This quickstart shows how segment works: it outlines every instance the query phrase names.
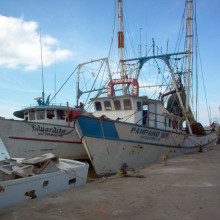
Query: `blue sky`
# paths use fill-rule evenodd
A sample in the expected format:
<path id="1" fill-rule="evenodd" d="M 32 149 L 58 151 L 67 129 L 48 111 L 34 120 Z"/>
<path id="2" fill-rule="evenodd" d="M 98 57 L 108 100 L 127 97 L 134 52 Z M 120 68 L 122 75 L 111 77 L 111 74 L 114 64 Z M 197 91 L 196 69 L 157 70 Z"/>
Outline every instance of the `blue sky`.
<path id="1" fill-rule="evenodd" d="M 53 96 L 55 85 L 55 71 L 57 79 L 57 90 L 77 66 L 78 64 L 103 57 L 107 57 L 110 46 L 114 16 L 115 0 L 34 0 L 0 0 L 0 101 L 0 116 L 8 118 L 13 118 L 13 112 L 24 106 L 35 103 L 34 98 L 41 96 L 42 89 L 41 70 L 40 31 L 41 29 L 43 52 L 45 90 L 46 94 Z M 171 0 L 167 1 L 163 0 L 124 0 L 125 8 L 126 24 L 128 24 L 137 55 L 138 46 L 140 41 L 140 28 L 143 28 L 142 35 L 142 49 L 146 43 L 150 45 L 153 37 L 157 45 L 166 49 L 167 40 L 169 40 L 170 53 L 176 42 L 185 2 L 184 0 Z M 220 118 L 219 113 L 220 97 L 218 91 L 220 83 L 219 70 L 218 65 L 220 61 L 219 56 L 220 46 L 219 42 L 220 36 L 220 17 L 219 13 L 220 5 L 220 0 L 201 0 L 197 2 L 197 15 L 198 33 L 200 50 L 208 103 L 211 109 L 211 118 L 215 117 Z M 72 78 L 57 97 L 57 103 L 66 103 L 68 100 L 73 106 L 75 103 L 76 91 L 75 87 L 76 83 Z M 199 86 L 200 95 L 199 98 L 199 119 L 203 124 L 208 124 L 208 120 L 205 102 L 204 89 L 201 80 Z"/>

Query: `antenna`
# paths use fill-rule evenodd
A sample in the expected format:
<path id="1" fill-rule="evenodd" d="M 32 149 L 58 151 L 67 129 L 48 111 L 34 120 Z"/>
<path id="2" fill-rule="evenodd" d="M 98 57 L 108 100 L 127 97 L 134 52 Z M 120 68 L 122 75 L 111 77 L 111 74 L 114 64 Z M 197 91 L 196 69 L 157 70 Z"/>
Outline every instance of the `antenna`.
<path id="1" fill-rule="evenodd" d="M 139 50 L 139 54 L 140 58 L 142 55 L 142 51 L 141 47 L 142 43 L 141 38 L 141 33 L 143 29 L 144 28 L 140 28 L 140 39 Z"/>
<path id="2" fill-rule="evenodd" d="M 56 94 L 57 90 L 56 86 L 57 88 L 57 63 L 56 50 L 55 52 L 55 86 L 54 90 L 55 88 L 54 94 Z M 56 95 L 55 97 L 55 105 L 56 103 Z"/>
<path id="3" fill-rule="evenodd" d="M 153 44 L 152 49 L 153 47 L 153 57 L 155 54 L 155 43 L 154 38 L 152 38 Z"/>
<path id="4" fill-rule="evenodd" d="M 43 101 L 45 101 L 44 98 L 44 79 L 43 66 L 42 50 L 42 46 L 41 35 L 41 28 L 40 30 L 40 37 L 41 51 L 41 59 L 42 73 L 42 81 L 43 93 L 42 91 L 43 104 L 43 106 L 45 102 Z"/>
<path id="5" fill-rule="evenodd" d="M 167 41 L 167 46 L 166 53 L 168 53 L 169 47 L 169 38 Z"/>
<path id="6" fill-rule="evenodd" d="M 147 19 L 146 22 L 146 47 L 145 45 L 146 49 L 146 53 L 145 53 L 147 57 L 148 51 L 148 47 L 147 42 L 148 44 L 147 37 L 148 37 L 147 32 Z"/>

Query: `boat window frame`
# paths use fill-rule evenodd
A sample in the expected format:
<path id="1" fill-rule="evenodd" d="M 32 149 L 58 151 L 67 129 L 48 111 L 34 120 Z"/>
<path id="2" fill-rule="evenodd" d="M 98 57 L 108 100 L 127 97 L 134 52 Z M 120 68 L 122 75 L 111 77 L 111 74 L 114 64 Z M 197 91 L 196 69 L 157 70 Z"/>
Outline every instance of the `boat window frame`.
<path id="1" fill-rule="evenodd" d="M 172 126 L 172 121 L 169 117 L 169 128 L 173 127 Z"/>
<path id="2" fill-rule="evenodd" d="M 168 118 L 164 117 L 164 120 L 165 130 L 167 126 L 167 119 Z"/>
<path id="3" fill-rule="evenodd" d="M 48 109 L 46 113 L 46 115 L 47 119 L 54 120 L 55 118 L 55 110 L 51 109 Z M 48 112 L 52 111 L 51 112 L 53 111 L 53 116 L 51 117 L 52 116 L 48 117 Z"/>
<path id="4" fill-rule="evenodd" d="M 41 108 L 40 110 L 36 110 L 36 116 L 37 120 L 45 120 L 45 110 L 44 109 L 42 110 Z M 37 114 L 39 113 L 42 112 L 44 113 L 41 115 Z M 39 117 L 39 116 L 43 116 L 44 117 Z"/>
<path id="5" fill-rule="evenodd" d="M 179 129 L 179 121 L 177 120 L 176 124 L 176 128 Z"/>
<path id="6" fill-rule="evenodd" d="M 66 111 L 61 109 L 57 109 L 56 112 L 57 118 L 56 116 L 57 120 L 65 120 L 65 117 Z M 58 111 L 62 112 L 61 111 L 63 112 L 62 115 L 58 114 Z"/>
<path id="7" fill-rule="evenodd" d="M 122 110 L 122 108 L 121 101 L 118 99 L 117 99 L 113 101 L 115 111 L 116 110 L 117 111 Z M 119 104 L 119 105 L 115 103 L 118 102 Z"/>
<path id="8" fill-rule="evenodd" d="M 27 121 L 28 121 L 29 116 L 29 112 L 27 111 L 25 111 L 24 114 L 24 120 Z"/>
<path id="9" fill-rule="evenodd" d="M 142 115 L 142 125 L 149 126 L 149 103 L 145 101 L 142 101 L 141 105 Z"/>
<path id="10" fill-rule="evenodd" d="M 98 111 L 102 111 L 102 103 L 100 101 L 96 101 L 95 103 L 94 101 L 94 106 L 97 112 Z M 98 107 L 99 107 L 99 108 L 98 109 Z"/>
<path id="11" fill-rule="evenodd" d="M 104 102 L 104 107 L 106 111 L 111 111 L 112 109 L 112 105 L 110 100 L 104 100 L 103 104 Z M 109 106 L 106 105 L 108 102 Z"/>
<path id="12" fill-rule="evenodd" d="M 30 110 L 28 113 L 29 120 L 32 121 L 36 120 L 36 117 L 35 110 Z M 34 117 L 32 119 L 32 114 L 31 114 L 32 112 Z"/>
<path id="13" fill-rule="evenodd" d="M 131 99 L 123 99 L 123 102 L 124 110 L 132 110 L 132 106 Z M 124 103 L 127 102 L 128 101 L 131 103 L 128 105 Z M 127 106 L 130 106 L 130 108 L 127 108 Z"/>
<path id="14" fill-rule="evenodd" d="M 142 111 L 142 102 L 141 101 L 137 101 L 136 103 L 137 111 Z"/>

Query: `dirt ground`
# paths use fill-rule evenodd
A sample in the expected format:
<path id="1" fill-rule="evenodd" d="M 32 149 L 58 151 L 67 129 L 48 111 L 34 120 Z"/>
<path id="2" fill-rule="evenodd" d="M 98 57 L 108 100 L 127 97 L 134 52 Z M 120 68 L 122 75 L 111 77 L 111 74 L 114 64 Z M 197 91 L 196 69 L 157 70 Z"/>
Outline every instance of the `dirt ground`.
<path id="1" fill-rule="evenodd" d="M 132 219 L 145 220 L 170 220 L 174 219 L 183 220 L 220 220 L 220 145 L 217 145 L 202 153 L 198 152 L 177 157 L 172 159 L 168 159 L 166 167 L 161 164 L 155 164 L 141 170 L 137 173 L 130 173 L 134 176 L 138 175 L 140 177 L 114 177 L 110 179 L 101 179 L 95 182 L 89 183 L 83 186 L 44 197 L 35 199 L 6 208 L 0 209 L 0 219 L 3 220 L 39 220 L 43 219 L 48 220 L 74 219 L 79 220 L 95 220 L 99 219 L 103 220 L 114 219 L 120 220 L 124 219 L 128 220 Z"/>

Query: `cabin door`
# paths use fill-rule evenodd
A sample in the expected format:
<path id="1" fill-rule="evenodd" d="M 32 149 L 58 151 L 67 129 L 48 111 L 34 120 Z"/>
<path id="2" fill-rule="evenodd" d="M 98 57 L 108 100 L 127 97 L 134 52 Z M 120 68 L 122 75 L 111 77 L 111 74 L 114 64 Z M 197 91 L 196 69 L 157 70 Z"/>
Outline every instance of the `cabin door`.
<path id="1" fill-rule="evenodd" d="M 148 126 L 151 127 L 156 128 L 156 105 L 155 103 L 151 103 L 150 105 L 149 103 L 148 119 L 148 123 L 149 121 Z"/>
<path id="2" fill-rule="evenodd" d="M 144 102 L 142 104 L 142 125 L 144 125 L 148 126 L 148 103 Z"/>

